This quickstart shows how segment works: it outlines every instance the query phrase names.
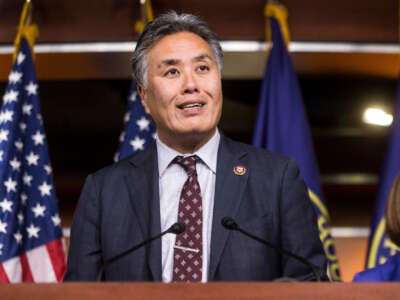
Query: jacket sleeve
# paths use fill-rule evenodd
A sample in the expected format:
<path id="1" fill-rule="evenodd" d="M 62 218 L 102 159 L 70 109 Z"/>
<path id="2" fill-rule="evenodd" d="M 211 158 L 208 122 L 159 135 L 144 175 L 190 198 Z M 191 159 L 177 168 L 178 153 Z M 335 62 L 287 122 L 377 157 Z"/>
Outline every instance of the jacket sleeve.
<path id="1" fill-rule="evenodd" d="M 100 238 L 100 220 L 101 216 L 99 206 L 99 197 L 98 188 L 92 175 L 89 175 L 86 181 L 76 208 L 74 214 L 71 230 L 71 236 L 68 256 L 67 271 L 63 281 L 95 281 L 99 273 L 102 264 Z"/>
<path id="2" fill-rule="evenodd" d="M 290 160 L 287 165 L 282 177 L 280 207 L 280 229 L 282 238 L 281 243 L 283 249 L 287 249 L 293 253 L 305 258 L 311 263 L 316 266 L 322 280 L 328 280 L 327 273 L 327 260 L 319 236 L 316 213 L 312 203 L 309 198 L 307 189 L 304 182 L 300 176 L 298 167 L 294 161 Z M 302 281 L 306 280 L 311 281 L 316 280 L 313 270 L 305 264 L 294 258 L 284 255 L 282 261 L 283 276 Z"/>

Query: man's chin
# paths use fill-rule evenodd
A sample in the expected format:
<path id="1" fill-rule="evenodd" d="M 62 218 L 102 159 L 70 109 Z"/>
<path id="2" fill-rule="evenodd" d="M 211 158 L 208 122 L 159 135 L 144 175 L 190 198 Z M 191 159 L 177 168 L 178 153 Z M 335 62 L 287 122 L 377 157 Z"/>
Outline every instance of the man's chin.
<path id="1" fill-rule="evenodd" d="M 179 136 L 185 136 L 183 137 L 188 138 L 192 137 L 195 138 L 199 138 L 203 137 L 212 136 L 216 129 L 216 128 L 209 129 L 197 128 L 193 128 L 187 129 L 187 128 L 180 131 L 176 131 L 176 135 Z"/>
<path id="2" fill-rule="evenodd" d="M 207 130 L 202 128 L 193 128 L 187 129 L 187 128 L 179 131 L 175 131 L 174 133 L 175 137 L 174 139 L 180 143 L 183 144 L 192 144 L 194 145 L 199 144 L 203 144 L 205 143 L 214 135 L 216 128 L 208 129 Z"/>

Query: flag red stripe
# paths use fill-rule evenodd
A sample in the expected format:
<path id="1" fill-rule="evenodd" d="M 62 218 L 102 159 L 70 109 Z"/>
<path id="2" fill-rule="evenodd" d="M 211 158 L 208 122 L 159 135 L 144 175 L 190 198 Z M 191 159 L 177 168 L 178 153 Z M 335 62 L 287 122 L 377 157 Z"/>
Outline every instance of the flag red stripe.
<path id="1" fill-rule="evenodd" d="M 9 283 L 9 279 L 8 278 L 4 268 L 3 269 L 3 265 L 0 264 L 0 283 Z"/>
<path id="2" fill-rule="evenodd" d="M 31 270 L 26 253 L 23 253 L 20 257 L 22 272 L 22 281 L 25 282 L 34 282 L 33 276 Z"/>
<path id="3" fill-rule="evenodd" d="M 58 282 L 62 281 L 65 273 L 66 271 L 66 265 L 64 247 L 63 248 L 62 238 L 60 238 L 52 241 L 46 244 L 46 246 L 56 277 Z"/>

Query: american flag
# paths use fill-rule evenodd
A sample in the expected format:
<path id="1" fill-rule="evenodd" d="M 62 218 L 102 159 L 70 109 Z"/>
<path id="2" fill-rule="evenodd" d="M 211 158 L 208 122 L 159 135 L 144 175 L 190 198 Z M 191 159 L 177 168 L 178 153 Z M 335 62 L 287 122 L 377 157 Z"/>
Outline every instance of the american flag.
<path id="1" fill-rule="evenodd" d="M 30 47 L 23 36 L 18 54 L 11 71 L 0 111 L 0 282 L 54 282 L 61 281 L 65 272 L 65 254 L 62 236 L 61 221 L 59 216 L 51 169 L 47 143 L 40 110 L 38 88 Z"/>
<path id="2" fill-rule="evenodd" d="M 143 106 L 142 106 L 140 97 L 136 89 L 136 82 L 132 80 L 128 102 L 128 108 L 124 118 L 125 123 L 124 130 L 120 136 L 120 143 L 118 151 L 115 155 L 114 161 L 118 161 L 128 156 L 146 148 L 155 140 L 156 128 L 150 116 L 146 114 Z"/>

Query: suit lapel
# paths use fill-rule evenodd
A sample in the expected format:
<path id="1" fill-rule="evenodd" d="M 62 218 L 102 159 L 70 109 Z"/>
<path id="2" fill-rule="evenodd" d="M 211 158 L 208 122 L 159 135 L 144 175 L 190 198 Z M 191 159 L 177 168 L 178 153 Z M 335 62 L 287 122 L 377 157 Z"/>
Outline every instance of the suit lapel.
<path id="1" fill-rule="evenodd" d="M 214 280 L 215 273 L 221 257 L 223 250 L 228 238 L 229 232 L 221 224 L 222 217 L 235 217 L 239 208 L 247 182 L 248 176 L 248 170 L 242 175 L 235 175 L 234 168 L 238 166 L 243 166 L 247 168 L 247 152 L 236 150 L 234 144 L 227 138 L 221 135 L 221 139 L 218 156 L 216 182 L 213 217 L 211 241 L 211 248 L 208 281 Z"/>
<path id="2" fill-rule="evenodd" d="M 130 161 L 132 168 L 125 178 L 126 183 L 129 191 L 130 199 L 134 211 L 139 222 L 144 240 L 160 233 L 161 228 L 160 221 L 160 213 L 158 179 L 158 170 L 156 146 L 154 142 L 148 149 L 131 158 Z M 146 247 L 147 261 L 154 281 L 161 281 L 161 240 L 159 239 L 152 242 Z"/>

